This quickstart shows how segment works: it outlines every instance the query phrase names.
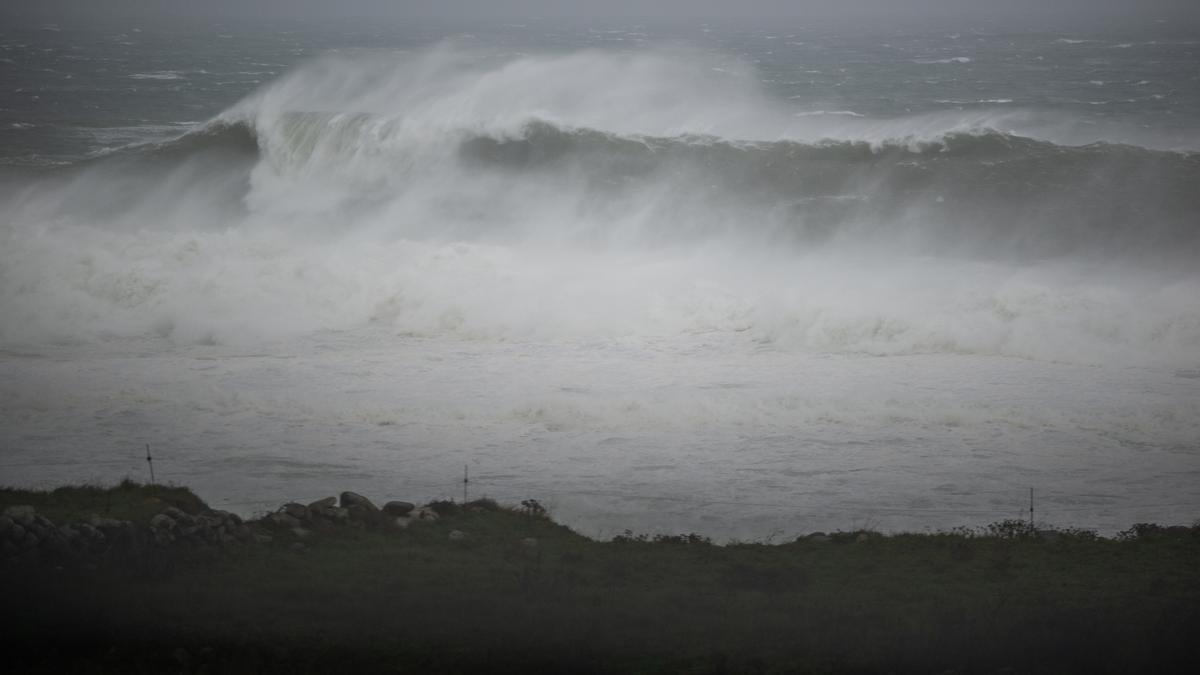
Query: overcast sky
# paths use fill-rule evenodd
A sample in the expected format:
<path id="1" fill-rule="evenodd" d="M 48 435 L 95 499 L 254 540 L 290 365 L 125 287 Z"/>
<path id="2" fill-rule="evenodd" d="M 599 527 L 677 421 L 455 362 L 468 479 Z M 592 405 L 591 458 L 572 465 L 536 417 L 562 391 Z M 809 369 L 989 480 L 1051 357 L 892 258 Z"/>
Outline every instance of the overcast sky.
<path id="1" fill-rule="evenodd" d="M 826 23 L 886 29 L 896 25 L 940 27 L 955 24 L 1027 29 L 1150 25 L 1162 19 L 1168 27 L 1192 29 L 1200 27 L 1200 0 L 597 0 L 263 0 L 0 0 L 0 9 L 7 24 L 50 22 L 72 25 L 107 19 L 151 24 L 174 20 L 231 22 L 272 20 L 379 19 L 400 22 L 435 19 L 470 22 L 517 21 L 535 18 L 582 21 L 647 20 L 708 21 Z"/>

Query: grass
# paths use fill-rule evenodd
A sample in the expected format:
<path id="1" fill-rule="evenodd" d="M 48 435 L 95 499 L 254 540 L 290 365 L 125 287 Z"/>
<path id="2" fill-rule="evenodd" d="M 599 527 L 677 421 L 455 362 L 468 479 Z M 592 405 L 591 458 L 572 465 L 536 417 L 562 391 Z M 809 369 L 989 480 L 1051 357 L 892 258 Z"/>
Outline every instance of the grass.
<path id="1" fill-rule="evenodd" d="M 172 506 L 192 514 L 199 513 L 209 507 L 187 487 L 143 484 L 127 479 L 112 487 L 91 485 L 65 486 L 43 491 L 0 488 L 0 508 L 18 504 L 32 505 L 42 515 L 59 524 L 83 521 L 92 515 L 145 524 L 155 515 Z"/>
<path id="2" fill-rule="evenodd" d="M 1189 672 L 1200 655 L 1200 532 L 1139 528 L 1116 540 L 1070 531 L 1052 541 L 1001 528 L 992 532 L 886 535 L 838 532 L 827 541 L 717 546 L 697 536 L 647 538 L 630 534 L 605 543 L 586 539 L 537 512 L 479 502 L 438 505 L 443 518 L 391 533 L 347 529 L 310 539 L 303 554 L 292 549 L 290 536 L 280 535 L 271 544 L 162 558 L 157 571 L 121 563 L 90 568 L 45 566 L 0 574 L 5 607 L 2 631 L 16 647 L 5 658 L 19 672 L 453 672 L 818 673 Z M 91 488 L 40 493 L 0 492 L 0 503 L 33 503 L 32 495 L 64 497 L 60 513 L 79 513 L 97 503 Z M 112 508 L 134 512 L 165 488 L 125 487 Z M 452 529 L 468 533 L 462 542 L 449 539 Z"/>

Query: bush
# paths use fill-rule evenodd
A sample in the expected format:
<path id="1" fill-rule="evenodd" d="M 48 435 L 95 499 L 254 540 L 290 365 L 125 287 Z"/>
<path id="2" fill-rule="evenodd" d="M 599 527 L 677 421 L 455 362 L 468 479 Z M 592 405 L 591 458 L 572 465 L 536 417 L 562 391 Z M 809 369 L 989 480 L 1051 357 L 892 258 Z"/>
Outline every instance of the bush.
<path id="1" fill-rule="evenodd" d="M 1012 539 L 1028 537 L 1032 536 L 1036 534 L 1036 527 L 1027 521 L 1018 519 L 1008 519 L 989 524 L 986 528 L 986 535 L 1003 539 Z"/>

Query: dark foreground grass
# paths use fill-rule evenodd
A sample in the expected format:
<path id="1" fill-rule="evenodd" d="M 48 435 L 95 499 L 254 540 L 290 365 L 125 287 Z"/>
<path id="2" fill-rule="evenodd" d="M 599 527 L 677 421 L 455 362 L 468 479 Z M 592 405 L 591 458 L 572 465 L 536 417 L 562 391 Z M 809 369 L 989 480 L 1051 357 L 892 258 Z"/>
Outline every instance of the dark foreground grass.
<path id="1" fill-rule="evenodd" d="M 184 551 L 94 565 L 9 567 L 0 581 L 6 668 L 19 672 L 453 673 L 457 672 L 804 673 L 1190 673 L 1200 658 L 1200 538 L 1195 530 L 1164 532 L 1145 527 L 1118 541 L 1073 532 L 1050 540 L 1001 529 L 989 535 L 951 534 L 880 536 L 858 532 L 779 545 L 713 545 L 694 537 L 594 542 L 543 517 L 480 504 L 397 533 L 344 530 L 309 538 L 306 552 L 294 551 L 291 538 L 216 552 Z M 82 515 L 96 494 L 78 489 L 50 493 L 0 492 L 2 503 L 37 503 L 45 514 Z M 160 488 L 124 486 L 113 501 L 130 500 L 130 514 L 146 499 L 186 499 Z M 468 534 L 461 542 L 448 538 L 453 529 Z M 54 505 L 54 495 L 70 496 L 70 503 Z"/>

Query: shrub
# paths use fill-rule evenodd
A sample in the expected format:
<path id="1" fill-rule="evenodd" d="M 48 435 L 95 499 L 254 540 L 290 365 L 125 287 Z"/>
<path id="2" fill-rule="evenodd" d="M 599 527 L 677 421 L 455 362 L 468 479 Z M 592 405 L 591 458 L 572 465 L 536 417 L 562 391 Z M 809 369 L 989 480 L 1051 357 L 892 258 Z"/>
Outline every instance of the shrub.
<path id="1" fill-rule="evenodd" d="M 1036 527 L 1027 521 L 1019 519 L 1008 519 L 992 523 L 986 526 L 986 535 L 1003 539 L 1013 539 L 1033 536 L 1036 532 Z"/>

